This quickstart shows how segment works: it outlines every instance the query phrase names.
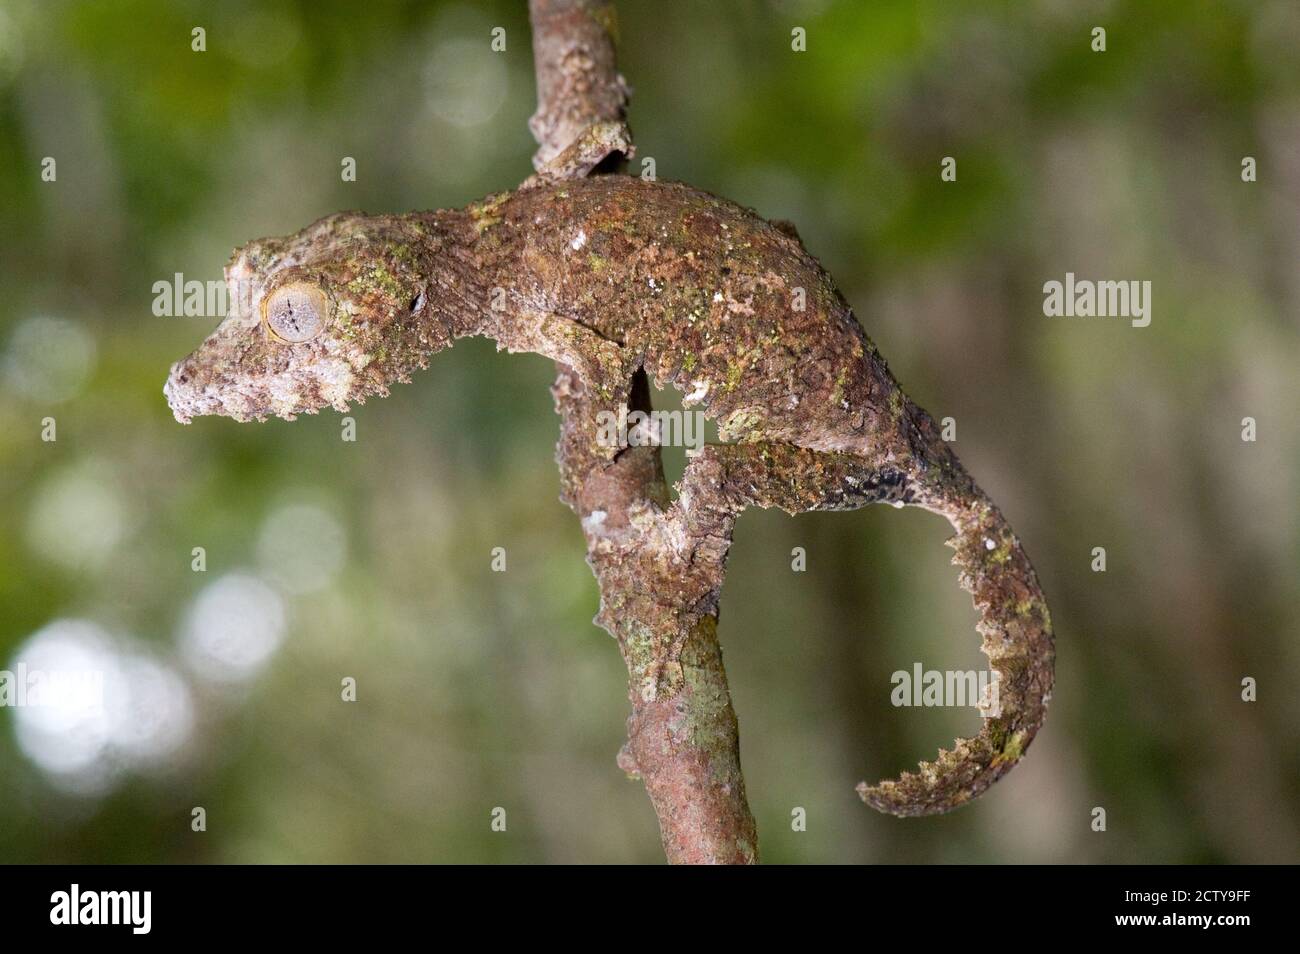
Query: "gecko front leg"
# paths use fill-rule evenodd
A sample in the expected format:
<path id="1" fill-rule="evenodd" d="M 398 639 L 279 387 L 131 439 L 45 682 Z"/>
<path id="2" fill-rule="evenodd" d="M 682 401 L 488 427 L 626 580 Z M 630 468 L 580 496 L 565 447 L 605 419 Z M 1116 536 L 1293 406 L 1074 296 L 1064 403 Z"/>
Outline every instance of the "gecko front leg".
<path id="1" fill-rule="evenodd" d="M 513 306 L 500 309 L 482 325 L 479 333 L 496 341 L 498 349 L 513 353 L 526 352 L 542 355 L 574 370 L 582 379 L 587 388 L 604 404 L 616 408 L 626 401 L 630 391 L 633 376 L 641 356 L 620 342 L 604 336 L 598 331 L 579 320 L 526 302 L 515 302 Z"/>

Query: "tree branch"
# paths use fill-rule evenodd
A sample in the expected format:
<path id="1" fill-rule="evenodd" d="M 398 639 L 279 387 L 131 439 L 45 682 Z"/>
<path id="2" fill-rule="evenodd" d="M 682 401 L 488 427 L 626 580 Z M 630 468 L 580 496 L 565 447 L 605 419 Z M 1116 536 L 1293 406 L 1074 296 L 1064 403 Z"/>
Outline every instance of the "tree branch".
<path id="1" fill-rule="evenodd" d="M 563 425 L 557 456 L 566 501 L 582 520 L 590 562 L 601 588 L 601 609 L 596 621 L 617 639 L 629 671 L 629 739 L 617 762 L 629 775 L 642 778 L 656 811 L 667 858 L 672 863 L 756 863 L 757 839 L 740 768 L 738 729 L 717 639 L 718 598 L 735 515 L 726 509 L 698 508 L 708 519 L 688 521 L 680 508 L 671 508 L 658 447 L 629 447 L 615 454 L 595 441 L 598 412 L 618 410 L 619 401 L 595 394 L 571 368 L 561 363 L 553 392 Z M 628 88 L 615 67 L 613 6 L 604 0 L 530 0 L 539 106 L 529 125 L 540 145 L 533 164 L 550 177 L 586 175 L 614 148 L 630 155 L 631 142 L 624 123 Z M 637 369 L 627 400 L 632 409 L 651 410 L 646 373 Z"/>
<path id="2" fill-rule="evenodd" d="M 538 170 L 554 160 L 590 128 L 602 123 L 624 123 L 629 91 L 623 77 L 617 72 L 615 55 L 616 13 L 610 0 L 529 0 L 539 107 L 528 124 L 540 147 L 533 161 Z"/>

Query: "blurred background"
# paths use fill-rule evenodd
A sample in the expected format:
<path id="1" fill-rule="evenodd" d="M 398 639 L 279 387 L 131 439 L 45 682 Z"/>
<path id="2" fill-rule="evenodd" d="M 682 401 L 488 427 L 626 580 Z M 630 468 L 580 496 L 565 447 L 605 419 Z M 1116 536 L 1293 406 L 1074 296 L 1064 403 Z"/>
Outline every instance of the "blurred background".
<path id="1" fill-rule="evenodd" d="M 892 707 L 895 670 L 982 668 L 971 605 L 957 585 L 943 520 L 908 508 L 798 517 L 749 511 L 739 522 L 720 625 L 764 859 L 773 862 L 1294 862 L 1300 859 L 1300 692 L 1297 384 L 1300 361 L 1300 10 L 1293 0 L 705 3 L 620 2 L 621 66 L 634 87 L 632 127 L 660 177 L 687 181 L 799 226 L 912 396 L 937 417 L 954 417 L 961 459 L 1008 515 L 1041 574 L 1058 634 L 1058 683 L 1048 722 L 1024 763 L 980 800 L 947 817 L 898 821 L 865 808 L 852 786 L 897 773 L 979 726 L 975 711 Z M 103 671 L 105 705 L 0 708 L 0 862 L 654 862 L 663 858 L 648 798 L 614 766 L 627 711 L 625 670 L 612 640 L 591 623 L 598 601 L 575 517 L 557 501 L 550 363 L 465 341 L 388 399 L 355 409 L 356 442 L 343 442 L 338 413 L 248 426 L 213 417 L 177 425 L 160 392 L 169 364 L 194 348 L 218 318 L 154 316 L 155 281 L 218 279 L 233 247 L 349 207 L 380 213 L 462 205 L 530 173 L 533 62 L 523 2 L 2 2 L 0 32 L 0 667 Z M 1152 324 L 1044 318 L 1042 284 L 1065 275 L 1153 282 Z M 957 158 L 957 182 L 940 181 L 942 157 Z M 791 548 L 806 548 L 807 572 L 791 572 Z M 492 548 L 506 548 L 507 572 L 491 572 Z M 1091 50 L 1093 26 L 1107 29 L 1106 52 Z M 1256 158 L 1258 182 L 1241 181 L 1245 156 Z M 1243 678 L 1257 679 L 1258 701 L 1242 701 Z M 489 829 L 495 807 L 507 809 L 507 831 Z M 807 52 L 791 51 L 793 28 L 806 29 Z M 341 181 L 342 158 L 356 159 L 356 182 Z M 1242 441 L 1242 418 L 1257 420 L 1258 440 Z M 1093 547 L 1106 548 L 1106 572 L 1093 572 Z M 191 50 L 193 27 L 206 30 L 206 52 Z M 356 703 L 341 700 L 343 679 L 356 679 Z"/>

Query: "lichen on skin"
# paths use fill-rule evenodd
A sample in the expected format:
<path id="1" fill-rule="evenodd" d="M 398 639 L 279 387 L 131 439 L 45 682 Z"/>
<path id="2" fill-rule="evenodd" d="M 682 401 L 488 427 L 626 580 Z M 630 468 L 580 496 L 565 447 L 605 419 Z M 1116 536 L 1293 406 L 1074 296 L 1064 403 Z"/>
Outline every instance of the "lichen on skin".
<path id="1" fill-rule="evenodd" d="M 497 210 L 509 197 L 510 193 L 500 193 L 489 196 L 480 202 L 472 204 L 467 209 L 477 233 L 482 234 L 496 225 L 501 221 L 500 216 L 496 214 Z"/>
<path id="2" fill-rule="evenodd" d="M 1009 763 L 1013 764 L 1021 758 L 1027 733 L 1023 730 L 1019 730 L 1010 736 L 993 760 L 993 764 Z"/>

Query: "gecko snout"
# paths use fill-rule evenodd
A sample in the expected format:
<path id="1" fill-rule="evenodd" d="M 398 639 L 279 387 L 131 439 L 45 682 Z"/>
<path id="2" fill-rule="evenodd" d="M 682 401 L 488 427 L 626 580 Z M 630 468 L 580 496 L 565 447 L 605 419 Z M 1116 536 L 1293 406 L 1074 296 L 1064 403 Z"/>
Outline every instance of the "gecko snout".
<path id="1" fill-rule="evenodd" d="M 327 405 L 344 412 L 350 400 L 363 398 L 366 382 L 356 372 L 364 363 L 348 348 L 349 342 L 330 333 L 336 310 L 331 294 L 315 282 L 289 281 L 271 290 L 252 311 L 233 310 L 216 330 L 189 356 L 171 366 L 163 391 L 176 419 L 184 424 L 201 415 L 221 415 L 240 421 L 264 420 L 273 415 L 291 420 L 300 413 L 313 413 Z"/>
<path id="2" fill-rule="evenodd" d="M 203 373 L 195 367 L 192 357 L 177 362 L 172 365 L 163 390 L 174 417 L 181 423 L 188 423 L 196 416 L 222 413 L 223 402 L 210 383 L 205 381 Z"/>

